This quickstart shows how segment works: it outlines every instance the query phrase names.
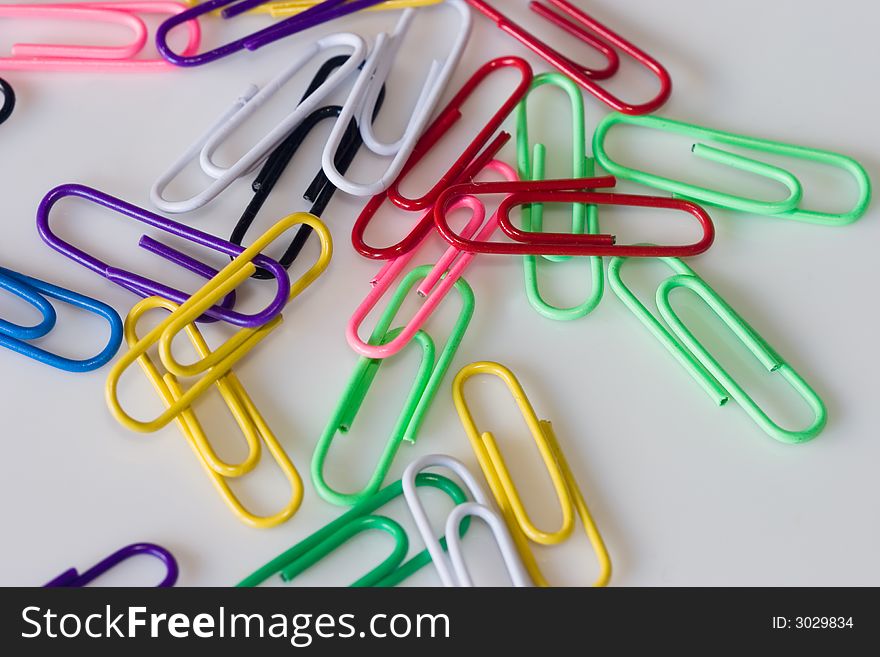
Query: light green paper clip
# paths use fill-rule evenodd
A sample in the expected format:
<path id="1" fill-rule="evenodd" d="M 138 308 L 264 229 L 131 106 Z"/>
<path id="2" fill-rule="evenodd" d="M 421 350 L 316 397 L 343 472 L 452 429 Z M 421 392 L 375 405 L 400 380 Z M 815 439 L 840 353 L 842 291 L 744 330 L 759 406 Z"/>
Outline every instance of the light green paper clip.
<path id="1" fill-rule="evenodd" d="M 606 116 L 598 125 L 593 138 L 593 153 L 600 165 L 611 175 L 672 193 L 680 197 L 734 210 L 779 217 L 810 223 L 833 226 L 840 226 L 852 223 L 864 215 L 871 200 L 871 184 L 867 173 L 861 164 L 849 157 L 828 151 L 804 147 L 763 139 L 748 137 L 654 116 L 633 116 L 613 113 Z M 800 208 L 802 189 L 800 182 L 793 174 L 781 168 L 701 143 L 694 144 L 692 150 L 695 155 L 706 160 L 726 165 L 782 183 L 789 191 L 789 197 L 779 201 L 763 201 L 721 192 L 627 167 L 612 160 L 605 151 L 604 145 L 608 132 L 618 123 L 626 124 L 680 134 L 693 138 L 812 162 L 842 169 L 853 175 L 859 190 L 858 201 L 851 211 L 842 213 L 830 213 Z"/>
<path id="2" fill-rule="evenodd" d="M 409 547 L 409 540 L 405 530 L 395 520 L 372 513 L 402 495 L 402 482 L 399 480 L 382 489 L 316 532 L 254 572 L 239 583 L 237 587 L 256 587 L 278 573 L 284 582 L 290 582 L 303 572 L 328 556 L 347 542 L 363 532 L 372 530 L 385 532 L 391 536 L 394 544 L 391 554 L 380 564 L 354 582 L 353 587 L 391 587 L 401 582 L 431 562 L 431 556 L 426 548 L 404 563 Z M 420 473 L 415 482 L 418 487 L 433 487 L 447 494 L 456 506 L 468 501 L 467 496 L 457 484 L 442 476 L 431 473 Z M 464 519 L 459 534 L 463 536 L 469 527 L 470 519 Z M 441 547 L 446 550 L 446 537 L 440 539 Z"/>
<path id="3" fill-rule="evenodd" d="M 434 342 L 428 334 L 419 330 L 412 340 L 422 348 L 422 361 L 402 411 L 397 420 L 375 470 L 366 486 L 358 492 L 342 493 L 330 487 L 324 479 L 324 466 L 330 448 L 337 432 L 348 433 L 384 360 L 362 357 L 358 362 L 342 396 L 315 448 L 311 465 L 312 481 L 318 493 L 324 500 L 337 505 L 352 505 L 367 499 L 379 490 L 403 441 L 414 443 L 418 432 L 465 333 L 474 312 L 475 300 L 473 290 L 464 279 L 459 279 L 454 286 L 462 297 L 462 308 L 451 334 L 444 348 L 437 358 Z M 426 277 L 432 268 L 429 264 L 412 270 L 401 282 L 379 320 L 369 340 L 369 344 L 380 344 L 394 339 L 402 329 L 389 330 L 390 325 L 409 293 L 418 282 Z"/>
<path id="4" fill-rule="evenodd" d="M 597 307 L 604 293 L 604 278 L 602 257 L 589 257 L 593 284 L 591 295 L 582 303 L 575 307 L 561 308 L 550 304 L 542 296 L 538 279 L 538 257 L 530 255 L 523 257 L 526 289 L 530 304 L 542 315 L 552 320 L 569 321 L 584 317 Z M 573 179 L 594 176 L 594 161 L 586 155 L 585 113 L 583 97 L 579 86 L 563 74 L 554 72 L 542 74 L 534 78 L 529 93 L 544 85 L 556 86 L 566 92 L 570 100 L 572 117 Z M 528 126 L 527 106 L 528 95 L 517 106 L 517 145 L 519 176 L 523 180 L 544 180 L 546 172 L 546 148 L 544 144 L 535 144 L 532 158 Z M 599 234 L 598 211 L 596 205 L 573 204 L 572 215 L 572 233 L 577 234 Z M 536 203 L 522 207 L 524 230 L 539 232 L 543 229 L 544 204 Z M 542 256 L 547 260 L 556 262 L 570 259 L 572 256 Z"/>
<path id="5" fill-rule="evenodd" d="M 817 436 L 826 425 L 827 413 L 824 403 L 809 385 L 744 319 L 682 260 L 674 258 L 661 258 L 675 273 L 661 283 L 656 292 L 656 300 L 660 313 L 668 328 L 648 309 L 624 283 L 621 277 L 621 268 L 627 259 L 616 257 L 611 260 L 608 275 L 612 290 L 679 362 L 720 407 L 730 399 L 734 399 L 768 435 L 781 442 L 793 444 L 806 442 Z M 809 427 L 798 431 L 785 429 L 772 420 L 768 415 L 703 346 L 685 325 L 671 306 L 670 297 L 672 290 L 684 288 L 698 295 L 752 353 L 768 371 L 779 373 L 798 393 L 814 412 L 815 419 Z"/>

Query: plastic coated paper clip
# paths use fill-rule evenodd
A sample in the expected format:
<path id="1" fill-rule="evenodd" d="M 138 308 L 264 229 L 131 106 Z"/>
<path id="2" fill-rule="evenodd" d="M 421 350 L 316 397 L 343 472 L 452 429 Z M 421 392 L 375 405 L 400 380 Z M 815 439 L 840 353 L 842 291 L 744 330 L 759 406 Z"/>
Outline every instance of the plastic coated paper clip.
<path id="1" fill-rule="evenodd" d="M 25 327 L 0 318 L 0 346 L 55 368 L 76 373 L 92 371 L 108 363 L 118 351 L 122 340 L 122 320 L 113 308 L 97 300 L 19 273 L 0 267 L 0 290 L 5 290 L 27 302 L 40 312 L 43 318 L 37 325 Z M 107 344 L 100 353 L 93 357 L 84 359 L 70 359 L 47 351 L 30 343 L 48 335 L 56 326 L 56 312 L 48 298 L 53 298 L 106 319 L 110 327 L 110 334 Z"/>
<path id="2" fill-rule="evenodd" d="M 254 403 L 232 370 L 228 369 L 223 375 L 216 379 L 215 384 L 225 404 L 247 443 L 247 457 L 238 464 L 229 464 L 216 453 L 192 407 L 184 408 L 176 417 L 179 428 L 204 467 L 214 486 L 226 504 L 243 523 L 256 528 L 267 528 L 279 525 L 293 516 L 300 506 L 303 495 L 302 481 L 295 467 Z M 253 471 L 261 459 L 263 444 L 290 485 L 291 497 L 283 508 L 270 516 L 259 516 L 249 511 L 231 489 L 228 480 L 240 478 Z M 172 408 L 184 396 L 184 390 L 177 377 L 167 372 L 163 374 L 145 351 L 136 360 L 157 392 L 166 408 Z M 157 308 L 175 312 L 179 307 L 172 302 L 158 297 L 152 297 L 139 302 L 128 315 L 125 326 L 125 337 L 129 347 L 134 347 L 140 340 L 136 332 L 137 324 L 146 312 Z M 206 341 L 194 324 L 187 324 L 186 331 L 198 356 L 207 359 L 212 353 Z"/>
<path id="3" fill-rule="evenodd" d="M 302 124 L 345 79 L 357 69 L 366 52 L 366 45 L 362 38 L 353 34 L 340 33 L 324 37 L 312 43 L 287 67 L 262 89 L 251 84 L 204 134 L 165 171 L 154 184 L 150 193 L 151 202 L 164 212 L 173 213 L 189 212 L 204 206 L 218 196 L 239 178 L 249 173 L 271 154 L 296 128 Z M 225 140 L 272 98 L 310 61 L 326 50 L 343 47 L 351 51 L 348 60 L 336 70 L 288 115 L 234 163 L 228 167 L 215 163 L 214 156 Z M 213 179 L 204 189 L 188 198 L 180 200 L 169 200 L 165 195 L 168 186 L 196 158 L 204 173 Z"/>
<path id="4" fill-rule="evenodd" d="M 434 60 L 429 69 L 408 123 L 397 141 L 383 142 L 374 131 L 371 118 L 375 113 L 377 102 L 398 58 L 402 44 L 416 15 L 431 15 L 429 10 L 405 9 L 392 35 L 380 33 L 357 81 L 343 108 L 342 114 L 332 130 L 323 153 L 323 169 L 332 183 L 347 193 L 357 196 L 373 196 L 386 190 L 399 176 L 431 121 L 431 117 L 458 65 L 470 36 L 472 25 L 471 12 L 463 0 L 446 0 L 441 7 L 453 7 L 458 13 L 461 21 L 460 26 L 451 42 L 450 52 L 443 62 Z M 365 147 L 378 156 L 392 158 L 384 172 L 371 182 L 358 182 L 346 177 L 336 166 L 334 160 L 343 142 L 348 125 L 353 120 L 357 121 Z"/>
<path id="5" fill-rule="evenodd" d="M 398 480 L 358 504 L 338 518 L 260 568 L 239 583 L 238 587 L 255 587 L 279 573 L 283 581 L 290 582 L 306 570 L 325 558 L 361 533 L 372 530 L 385 532 L 393 538 L 395 546 L 390 556 L 379 565 L 353 583 L 353 587 L 393 587 L 432 562 L 431 553 L 426 549 L 404 562 L 409 548 L 409 539 L 403 527 L 394 520 L 372 513 L 403 494 L 402 482 Z M 419 487 L 431 487 L 443 492 L 457 505 L 467 502 L 467 496 L 455 483 L 444 477 L 429 473 L 416 476 L 415 485 Z M 467 530 L 468 524 L 466 519 L 461 526 L 461 536 Z M 446 538 L 441 538 L 439 542 L 442 550 L 446 548 Z"/>
<path id="6" fill-rule="evenodd" d="M 51 248 L 114 283 L 142 297 L 157 295 L 180 304 L 190 297 L 183 292 L 127 270 L 109 264 L 62 239 L 51 230 L 50 215 L 55 204 L 67 197 L 80 198 L 193 243 L 236 258 L 244 252 L 244 248 L 230 242 L 171 220 L 90 187 L 77 184 L 65 184 L 50 190 L 38 206 L 36 223 L 41 238 Z M 207 317 L 237 326 L 248 327 L 261 326 L 280 314 L 287 302 L 290 291 L 290 282 L 286 271 L 279 263 L 259 254 L 253 261 L 270 272 L 276 280 L 277 291 L 272 300 L 261 312 L 246 314 L 231 310 L 235 297 L 227 294 L 218 306 L 205 309 Z M 147 236 L 142 236 L 139 246 L 208 279 L 213 278 L 217 271 L 190 257 Z"/>
<path id="7" fill-rule="evenodd" d="M 573 532 L 576 513 L 597 558 L 601 570 L 593 586 L 605 586 L 610 579 L 612 567 L 606 547 L 556 437 L 550 422 L 538 418 L 520 383 L 512 372 L 502 365 L 492 362 L 477 362 L 467 366 L 460 371 L 453 384 L 453 400 L 463 425 L 496 501 L 517 545 L 519 552 L 532 579 L 538 586 L 547 587 L 549 583 L 541 572 L 536 559 L 529 546 L 529 541 L 546 546 L 558 545 L 569 539 Z M 561 508 L 562 524 L 559 530 L 552 532 L 540 530 L 529 517 L 492 432 L 478 431 L 464 396 L 464 385 L 471 378 L 481 374 L 492 375 L 502 380 L 511 392 L 527 424 L 547 470 Z"/>
<path id="8" fill-rule="evenodd" d="M 626 258 L 614 258 L 609 265 L 609 281 L 614 292 L 679 362 L 720 407 L 730 399 L 734 399 L 768 435 L 783 443 L 802 443 L 816 437 L 826 425 L 827 412 L 824 404 L 817 394 L 801 376 L 777 354 L 773 348 L 723 299 L 684 262 L 675 258 L 662 258 L 675 273 L 662 282 L 656 292 L 656 300 L 660 313 L 668 328 L 641 302 L 622 280 L 621 273 Z M 673 291 L 680 288 L 690 290 L 705 302 L 713 312 L 735 335 L 769 372 L 780 374 L 802 398 L 814 413 L 814 420 L 806 429 L 789 431 L 773 421 L 742 387 L 701 344 L 672 307 L 670 296 Z"/>
<path id="9" fill-rule="evenodd" d="M 350 430 L 376 376 L 385 360 L 361 357 L 334 412 L 316 446 L 311 467 L 313 484 L 322 498 L 337 505 L 350 505 L 360 502 L 374 494 L 381 486 L 403 441 L 414 443 L 425 417 L 461 342 L 472 317 L 475 303 L 473 291 L 464 279 L 459 277 L 453 285 L 462 297 L 462 309 L 443 350 L 437 355 L 434 341 L 426 332 L 418 330 L 411 341 L 418 344 L 422 351 L 422 358 L 415 380 L 378 463 L 368 483 L 359 492 L 343 493 L 332 488 L 325 480 L 324 471 L 327 455 L 338 432 L 346 433 Z M 417 282 L 431 275 L 431 266 L 424 266 L 413 270 L 404 278 L 378 322 L 369 342 L 375 345 L 394 340 L 400 334 L 400 329 L 389 330 L 392 322 L 404 300 Z"/>
<path id="10" fill-rule="evenodd" d="M 82 587 L 90 583 L 122 562 L 139 555 L 149 555 L 159 560 L 165 566 L 166 574 L 163 580 L 156 586 L 160 588 L 172 587 L 177 580 L 179 572 L 177 562 L 171 553 L 163 547 L 149 543 L 137 543 L 122 548 L 104 559 L 81 574 L 73 568 L 67 570 L 43 586 L 48 588 L 67 587 Z"/>
<path id="11" fill-rule="evenodd" d="M 532 583 L 518 553 L 513 540 L 504 522 L 494 509 L 476 479 L 460 461 L 445 455 L 428 455 L 415 461 L 408 466 L 402 478 L 404 497 L 444 587 L 474 587 L 473 580 L 465 561 L 460 538 L 462 525 L 469 518 L 478 517 L 488 525 L 500 551 L 513 585 L 517 587 L 531 587 Z M 475 501 L 458 504 L 447 517 L 445 527 L 448 546 L 448 557 L 437 540 L 418 494 L 416 480 L 421 471 L 430 467 L 442 467 L 451 471 L 461 479 Z"/>
<path id="12" fill-rule="evenodd" d="M 827 151 L 745 136 L 658 117 L 633 117 L 611 113 L 599 123 L 594 135 L 593 151 L 597 160 L 605 170 L 614 176 L 673 193 L 677 196 L 729 209 L 817 224 L 837 226 L 849 224 L 864 216 L 871 199 L 871 185 L 869 177 L 863 166 L 850 157 Z M 801 208 L 802 187 L 798 179 L 785 169 L 700 142 L 693 144 L 690 150 L 699 158 L 738 169 L 782 184 L 788 191 L 788 197 L 775 201 L 764 201 L 723 192 L 646 172 L 617 163 L 606 153 L 605 144 L 609 131 L 617 124 L 632 125 L 685 136 L 776 156 L 787 157 L 838 168 L 850 174 L 857 184 L 859 193 L 855 206 L 848 212 L 832 213 Z"/>
<path id="13" fill-rule="evenodd" d="M 13 44 L 10 57 L 0 57 L 0 70 L 118 72 L 167 71 L 175 68 L 163 59 L 136 59 L 148 40 L 147 27 L 137 14 L 179 14 L 189 9 L 183 2 L 104 2 L 57 4 L 0 5 L 0 16 L 16 19 L 29 18 L 112 24 L 128 28 L 132 34 L 132 42 L 119 46 L 74 45 L 64 44 L 20 43 Z M 188 39 L 183 54 L 188 57 L 198 51 L 201 35 L 198 21 L 184 21 L 188 31 Z"/>
<path id="14" fill-rule="evenodd" d="M 195 363 L 183 365 L 176 361 L 172 352 L 172 344 L 175 337 L 220 299 L 245 281 L 254 273 L 256 256 L 287 230 L 304 223 L 310 224 L 320 239 L 322 250 L 315 264 L 290 287 L 288 303 L 310 286 L 325 270 L 332 256 L 332 241 L 329 233 L 319 219 L 305 213 L 298 213 L 281 220 L 172 313 L 140 339 L 115 363 L 108 376 L 105 388 L 105 397 L 112 414 L 122 424 L 132 430 L 147 433 L 159 430 L 178 416 L 222 377 L 257 344 L 270 334 L 284 320 L 280 315 L 259 328 L 242 328 L 221 346 Z M 119 381 L 124 371 L 157 343 L 164 367 L 172 374 L 181 377 L 194 377 L 205 374 L 161 414 L 151 421 L 140 421 L 130 416 L 123 408 L 118 398 Z"/>
<path id="15" fill-rule="evenodd" d="M 542 17 L 581 41 L 600 51 L 609 60 L 606 68 L 598 70 L 590 69 L 576 62 L 536 37 L 534 33 L 515 23 L 484 0 L 466 0 L 470 5 L 496 23 L 498 27 L 554 66 L 611 108 L 629 114 L 645 114 L 657 110 L 669 99 L 672 89 L 671 79 L 665 68 L 655 59 L 566 0 L 547 0 L 550 6 L 534 1 L 529 3 L 530 8 Z M 660 84 L 660 89 L 653 99 L 640 104 L 629 104 L 598 84 L 597 80 L 607 79 L 617 73 L 619 58 L 614 48 L 619 48 L 656 76 Z M 554 12 L 553 7 L 563 13 Z"/>

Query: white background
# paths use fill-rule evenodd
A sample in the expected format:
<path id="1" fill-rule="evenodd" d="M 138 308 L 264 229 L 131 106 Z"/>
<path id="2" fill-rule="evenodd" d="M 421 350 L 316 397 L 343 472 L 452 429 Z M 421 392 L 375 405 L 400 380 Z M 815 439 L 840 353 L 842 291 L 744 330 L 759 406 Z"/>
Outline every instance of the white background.
<path id="1" fill-rule="evenodd" d="M 719 410 L 609 290 L 593 315 L 572 323 L 554 323 L 533 312 L 525 297 L 519 258 L 479 257 L 467 274 L 477 294 L 477 313 L 416 446 L 403 445 L 388 482 L 418 455 L 444 451 L 478 467 L 450 400 L 451 374 L 472 360 L 495 359 L 515 370 L 541 417 L 551 419 L 611 553 L 614 585 L 880 585 L 878 500 L 877 339 L 878 212 L 876 208 L 851 227 L 831 228 L 716 210 L 717 244 L 691 263 L 825 398 L 829 425 L 815 442 L 786 446 L 764 435 L 734 403 Z M 124 544 L 148 540 L 168 547 L 180 560 L 180 585 L 230 585 L 343 512 L 317 498 L 308 477 L 311 452 L 357 359 L 344 340 L 344 327 L 378 265 L 353 253 L 348 235 L 362 201 L 339 194 L 325 214 L 337 248 L 329 272 L 286 312 L 285 325 L 236 370 L 306 481 L 305 501 L 294 519 L 270 531 L 243 526 L 222 504 L 175 425 L 153 435 L 134 435 L 113 422 L 102 399 L 107 369 L 86 375 L 63 374 L 9 352 L 0 353 L 4 460 L 0 491 L 4 519 L 0 584 L 40 585 L 70 565 L 84 569 Z M 660 59 L 674 78 L 674 93 L 660 114 L 732 131 L 834 150 L 856 157 L 878 178 L 877 4 L 861 2 L 735 2 L 596 0 L 577 3 Z M 135 298 L 45 247 L 34 229 L 35 206 L 52 186 L 73 181 L 87 184 L 147 207 L 150 184 L 250 82 L 264 84 L 316 35 L 349 29 L 370 38 L 394 25 L 396 13 L 364 14 L 202 68 L 157 74 L 3 73 L 18 93 L 18 107 L 0 131 L 0 195 L 3 211 L 2 264 L 110 302 L 124 316 Z M 338 440 L 327 477 L 342 489 L 355 489 L 367 478 L 411 381 L 418 355 L 411 348 L 384 368 L 351 434 Z M 468 387 L 480 427 L 494 430 L 534 518 L 548 529 L 557 525 L 559 512 L 534 448 L 502 385 L 486 379 Z M 97 254 L 192 289 L 198 283 L 136 248 L 139 226 L 82 202 L 65 202 L 52 217 L 59 233 Z M 804 405 L 780 379 L 767 374 L 691 297 L 676 295 L 676 305 L 723 361 L 784 423 L 807 425 Z M 416 22 L 391 79 L 380 134 L 397 135 L 431 57 L 441 57 L 455 27 L 454 11 L 429 9 Z M 689 142 L 630 132 L 623 156 L 661 165 L 702 182 L 739 181 L 737 189 L 771 198 L 779 191 L 689 157 Z M 533 136 L 549 144 L 552 176 L 568 176 L 568 109 L 562 93 L 544 89 L 529 105 Z M 380 561 L 390 548 L 384 535 L 363 536 L 297 581 L 310 584 L 345 585 Z M 510 89 L 512 77 L 498 76 L 466 109 L 465 118 L 408 189 L 424 188 Z M 309 209 L 299 197 L 316 172 L 325 125 L 291 166 L 258 221 L 261 229 L 292 211 Z M 688 223 L 668 214 L 611 211 L 601 213 L 603 228 L 630 242 L 692 238 Z M 446 99 L 488 58 L 509 54 L 527 57 L 540 72 L 548 67 L 477 15 L 473 36 Z M 563 547 L 538 551 L 547 576 L 560 585 L 586 585 L 596 576 L 595 561 L 582 534 Z M 94 43 L 125 37 L 114 29 L 3 20 L 0 46 L 54 36 Z M 100 321 L 62 308 L 57 329 L 46 345 L 69 354 L 94 354 L 106 335 Z M 844 175 L 786 162 L 804 179 L 809 206 L 844 210 L 853 202 L 855 185 Z M 203 210 L 178 218 L 194 226 L 227 237 L 249 197 L 249 180 L 243 180 Z M 234 139 L 220 157 L 233 158 L 293 107 L 317 66 L 312 66 Z M 578 262 L 543 269 L 548 298 L 575 303 L 588 292 L 587 267 Z M 257 510 L 275 510 L 288 493 L 274 469 L 260 467 L 238 490 Z M 479 584 L 507 582 L 485 532 L 477 529 L 465 542 Z M 200 406 L 206 427 L 229 460 L 242 457 L 242 445 L 230 420 L 213 399 Z M 160 405 L 135 368 L 121 388 L 126 406 L 144 418 Z M 518 0 L 503 5 L 586 63 L 599 65 L 598 56 L 534 19 Z M 206 17 L 204 43 L 215 44 L 268 23 L 266 17 L 247 17 L 232 25 Z M 651 77 L 627 63 L 612 86 L 627 98 L 646 98 L 654 89 Z M 160 574 L 145 558 L 102 580 L 109 584 L 150 583 Z M 386 211 L 369 237 L 378 244 L 402 233 L 410 221 Z M 649 299 L 663 269 L 633 266 L 628 280 Z M 452 299 L 429 328 L 441 344 L 458 302 Z M 33 312 L 5 296 L 0 301 L 2 316 L 26 321 Z M 588 134 L 608 109 L 587 95 Z M 355 174 L 368 177 L 378 163 L 361 154 Z M 434 586 L 438 579 L 428 567 L 408 583 Z M 205 181 L 193 174 L 174 187 L 181 193 Z M 560 209 L 547 223 L 562 231 L 568 210 Z M 399 500 L 387 513 L 405 522 L 407 510 Z M 441 250 L 437 241 L 417 259 L 428 263 Z M 216 345 L 226 329 L 214 327 L 205 334 Z"/>

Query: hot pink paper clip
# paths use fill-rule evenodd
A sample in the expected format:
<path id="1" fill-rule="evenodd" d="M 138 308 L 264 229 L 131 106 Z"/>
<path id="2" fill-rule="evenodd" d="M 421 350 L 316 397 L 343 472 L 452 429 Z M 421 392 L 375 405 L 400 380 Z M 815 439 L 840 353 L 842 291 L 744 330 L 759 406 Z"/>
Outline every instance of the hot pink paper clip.
<path id="1" fill-rule="evenodd" d="M 371 282 L 373 288 L 352 316 L 346 329 L 346 338 L 350 346 L 359 354 L 375 359 L 383 359 L 394 355 L 403 349 L 423 326 L 452 289 L 474 258 L 475 254 L 462 252 L 456 247 L 449 247 L 417 289 L 417 293 L 425 300 L 412 319 L 392 341 L 379 345 L 367 344 L 359 335 L 360 326 L 416 255 L 417 248 L 387 262 Z M 480 241 L 491 237 L 499 225 L 499 213 L 495 213 L 484 223 L 486 213 L 484 204 L 474 197 L 462 196 L 451 206 L 451 210 L 467 208 L 472 212 L 471 217 L 462 233 L 471 236 Z M 516 170 L 501 161 L 493 160 L 483 168 L 483 172 L 493 171 L 509 181 L 518 181 Z M 422 244 L 433 231 L 424 235 L 418 244 Z"/>
<path id="2" fill-rule="evenodd" d="M 16 43 L 11 46 L 11 57 L 0 57 L 0 70 L 53 71 L 129 72 L 171 70 L 175 67 L 162 58 L 136 59 L 147 43 L 148 29 L 138 14 L 161 14 L 176 15 L 188 9 L 188 5 L 178 2 L 160 1 L 134 2 L 113 2 L 19 5 L 0 5 L 0 17 L 19 19 L 42 19 L 117 24 L 132 31 L 132 41 L 120 46 L 75 45 L 36 43 Z M 197 52 L 201 38 L 200 26 L 195 20 L 187 23 L 188 34 L 186 52 Z"/>

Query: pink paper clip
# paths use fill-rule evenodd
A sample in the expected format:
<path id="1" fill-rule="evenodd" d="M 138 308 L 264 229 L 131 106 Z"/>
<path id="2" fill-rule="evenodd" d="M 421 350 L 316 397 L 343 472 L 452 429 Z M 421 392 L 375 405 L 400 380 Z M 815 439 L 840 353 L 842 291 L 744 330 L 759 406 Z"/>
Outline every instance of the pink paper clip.
<path id="1" fill-rule="evenodd" d="M 352 316 L 347 326 L 346 337 L 349 344 L 358 354 L 375 359 L 383 359 L 395 355 L 404 348 L 422 327 L 456 284 L 477 254 L 464 252 L 455 247 L 449 247 L 417 289 L 417 293 L 425 300 L 412 319 L 392 341 L 378 345 L 367 344 L 359 335 L 360 326 L 416 255 L 416 248 L 386 263 L 370 283 L 374 287 Z M 460 196 L 450 207 L 450 211 L 465 208 L 471 210 L 472 216 L 461 233 L 482 242 L 492 236 L 499 224 L 499 213 L 495 213 L 484 223 L 486 213 L 484 204 L 474 197 Z M 501 161 L 493 160 L 484 167 L 483 171 L 494 171 L 509 181 L 518 181 L 516 170 Z M 426 233 L 418 244 L 422 245 L 430 233 Z"/>
<path id="2" fill-rule="evenodd" d="M 131 29 L 132 41 L 120 46 L 77 45 L 34 43 L 16 43 L 11 46 L 11 57 L 0 57 L 0 70 L 123 72 L 171 70 L 176 68 L 162 58 L 136 59 L 147 43 L 149 30 L 137 14 L 163 14 L 176 15 L 189 8 L 184 3 L 165 1 L 147 1 L 143 2 L 111 2 L 22 5 L 0 5 L 0 17 L 20 19 L 44 19 L 116 24 Z M 191 20 L 187 25 L 188 33 L 187 52 L 196 52 L 200 44 L 201 32 L 199 24 Z"/>

